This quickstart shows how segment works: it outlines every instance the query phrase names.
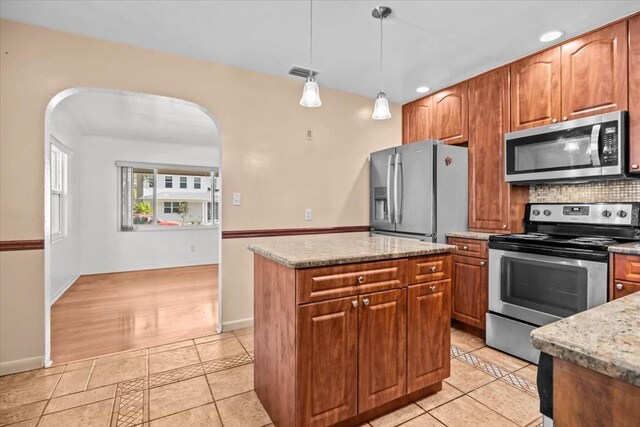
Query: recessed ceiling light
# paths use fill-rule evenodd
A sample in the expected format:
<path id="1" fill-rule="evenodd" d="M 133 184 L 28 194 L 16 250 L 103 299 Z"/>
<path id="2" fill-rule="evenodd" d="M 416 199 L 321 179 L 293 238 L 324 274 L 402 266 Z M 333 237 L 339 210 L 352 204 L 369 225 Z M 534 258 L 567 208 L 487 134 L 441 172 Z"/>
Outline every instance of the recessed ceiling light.
<path id="1" fill-rule="evenodd" d="M 426 86 L 421 86 L 417 88 L 416 87 L 416 92 L 421 93 L 425 93 L 430 91 L 430 88 Z"/>
<path id="2" fill-rule="evenodd" d="M 549 42 L 556 40 L 560 38 L 565 34 L 564 31 L 560 30 L 555 30 L 544 33 L 538 37 L 539 41 L 544 43 Z"/>

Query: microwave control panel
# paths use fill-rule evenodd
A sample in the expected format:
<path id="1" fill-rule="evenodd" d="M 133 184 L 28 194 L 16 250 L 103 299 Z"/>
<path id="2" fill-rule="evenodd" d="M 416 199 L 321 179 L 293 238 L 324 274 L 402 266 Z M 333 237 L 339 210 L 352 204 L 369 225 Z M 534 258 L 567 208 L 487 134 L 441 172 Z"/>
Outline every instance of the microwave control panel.
<path id="1" fill-rule="evenodd" d="M 601 136 L 602 140 L 602 166 L 614 166 L 618 165 L 619 152 L 618 154 L 619 147 L 618 140 L 618 122 L 608 122 L 602 124 Z"/>

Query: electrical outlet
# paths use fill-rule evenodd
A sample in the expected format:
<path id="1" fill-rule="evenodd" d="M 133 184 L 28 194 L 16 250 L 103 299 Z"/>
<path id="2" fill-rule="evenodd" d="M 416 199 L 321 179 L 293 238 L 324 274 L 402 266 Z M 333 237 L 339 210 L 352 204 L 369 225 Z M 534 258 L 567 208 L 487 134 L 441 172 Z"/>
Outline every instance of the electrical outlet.
<path id="1" fill-rule="evenodd" d="M 312 130 L 310 129 L 308 129 L 306 133 L 306 139 L 308 140 L 312 140 Z"/>
<path id="2" fill-rule="evenodd" d="M 195 245 L 191 245 L 190 247 L 190 251 L 193 252 L 197 251 L 196 250 L 196 246 Z"/>
<path id="3" fill-rule="evenodd" d="M 312 209 L 308 208 L 306 209 L 305 210 L 305 220 L 307 221 L 311 221 L 312 219 Z"/>
<path id="4" fill-rule="evenodd" d="M 234 192 L 233 195 L 233 205 L 236 206 L 240 206 L 241 204 L 241 193 L 237 192 Z"/>

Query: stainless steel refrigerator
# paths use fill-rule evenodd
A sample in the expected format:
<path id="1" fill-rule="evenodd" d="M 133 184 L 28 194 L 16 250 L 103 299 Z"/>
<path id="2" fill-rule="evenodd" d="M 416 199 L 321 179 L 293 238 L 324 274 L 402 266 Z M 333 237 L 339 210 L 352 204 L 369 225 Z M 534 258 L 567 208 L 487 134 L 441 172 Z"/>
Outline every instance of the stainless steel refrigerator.
<path id="1" fill-rule="evenodd" d="M 430 140 L 409 144 L 372 153 L 370 157 L 370 219 L 371 233 L 398 236 L 442 243 L 446 241 L 445 234 L 452 231 L 467 231 L 468 187 L 468 148 L 444 144 L 437 141 Z"/>

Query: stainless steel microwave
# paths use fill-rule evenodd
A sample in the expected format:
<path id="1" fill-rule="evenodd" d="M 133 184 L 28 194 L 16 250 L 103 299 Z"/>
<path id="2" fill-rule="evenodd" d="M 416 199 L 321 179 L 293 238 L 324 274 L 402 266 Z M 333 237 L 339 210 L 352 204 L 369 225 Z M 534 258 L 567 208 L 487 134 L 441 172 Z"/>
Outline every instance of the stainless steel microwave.
<path id="1" fill-rule="evenodd" d="M 618 111 L 505 134 L 505 178 L 507 182 L 523 184 L 545 182 L 561 182 L 567 180 L 586 181 L 627 178 L 626 163 L 628 144 L 627 111 Z"/>

